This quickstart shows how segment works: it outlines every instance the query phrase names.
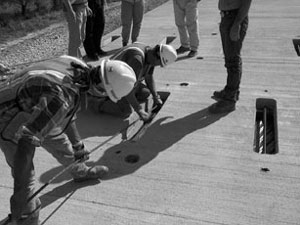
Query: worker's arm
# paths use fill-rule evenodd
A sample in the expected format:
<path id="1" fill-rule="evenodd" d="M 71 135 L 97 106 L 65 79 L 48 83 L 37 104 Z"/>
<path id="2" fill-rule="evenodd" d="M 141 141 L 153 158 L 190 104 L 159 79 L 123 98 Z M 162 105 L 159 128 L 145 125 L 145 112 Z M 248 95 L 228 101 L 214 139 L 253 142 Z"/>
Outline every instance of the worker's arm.
<path id="1" fill-rule="evenodd" d="M 153 67 L 147 72 L 149 73 L 145 76 L 145 80 L 146 84 L 149 89 L 151 94 L 152 94 L 155 106 L 156 105 L 162 105 L 162 102 L 159 95 L 157 94 L 156 87 L 153 74 L 154 70 L 154 67 Z"/>
<path id="2" fill-rule="evenodd" d="M 75 105 L 74 99 L 76 98 L 75 93 L 69 92 L 70 96 L 65 97 L 66 92 L 62 90 L 62 88 L 53 83 L 48 80 L 41 77 L 35 77 L 28 80 L 20 90 L 18 93 L 18 102 L 19 106 L 22 110 L 31 114 L 30 118 L 23 127 L 19 129 L 17 134 L 19 138 L 25 136 L 29 138 L 33 138 L 33 142 L 39 140 L 41 143 L 45 137 L 50 134 L 53 129 L 59 127 L 64 123 L 66 118 L 68 114 Z"/>
<path id="3" fill-rule="evenodd" d="M 138 114 L 141 119 L 145 121 L 149 120 L 150 116 L 149 113 L 145 112 L 145 111 L 139 103 L 135 96 L 135 89 L 133 89 L 126 97 L 126 98 L 129 103 L 133 108 L 136 113 Z"/>

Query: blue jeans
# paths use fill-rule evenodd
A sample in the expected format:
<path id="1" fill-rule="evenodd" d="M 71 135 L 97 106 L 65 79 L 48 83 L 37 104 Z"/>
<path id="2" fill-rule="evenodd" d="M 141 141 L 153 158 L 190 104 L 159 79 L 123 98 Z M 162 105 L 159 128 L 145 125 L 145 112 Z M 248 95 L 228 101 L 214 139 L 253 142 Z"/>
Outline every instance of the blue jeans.
<path id="1" fill-rule="evenodd" d="M 222 44 L 225 60 L 225 66 L 227 70 L 227 83 L 225 87 L 225 91 L 234 96 L 238 93 L 241 80 L 242 72 L 242 61 L 241 54 L 242 44 L 245 37 L 248 26 L 248 16 L 242 21 L 240 29 L 240 39 L 237 41 L 232 41 L 230 37 L 230 30 L 234 22 L 238 12 L 237 10 L 232 10 L 229 14 L 222 16 L 220 26 L 220 31 Z"/>

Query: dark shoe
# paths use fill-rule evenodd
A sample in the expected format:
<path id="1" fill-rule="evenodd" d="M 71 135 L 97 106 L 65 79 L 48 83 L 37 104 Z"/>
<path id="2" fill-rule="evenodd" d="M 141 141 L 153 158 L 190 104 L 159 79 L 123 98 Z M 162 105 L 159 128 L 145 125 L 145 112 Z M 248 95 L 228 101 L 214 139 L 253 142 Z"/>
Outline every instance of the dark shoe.
<path id="1" fill-rule="evenodd" d="M 108 173 L 109 169 L 105 166 L 99 166 L 89 167 L 83 163 L 80 164 L 82 165 L 78 165 L 78 168 L 76 172 L 72 171 L 72 175 L 75 182 L 83 182 L 89 180 L 101 179 Z"/>
<path id="2" fill-rule="evenodd" d="M 102 50 L 103 49 L 101 49 L 97 51 L 98 56 L 103 56 L 107 55 L 107 52 Z"/>
<path id="3" fill-rule="evenodd" d="M 236 91 L 236 93 L 230 93 L 224 89 L 220 91 L 215 91 L 211 97 L 213 99 L 217 101 L 227 100 L 232 101 L 232 100 L 234 101 L 238 101 L 239 99 L 239 95 L 240 91 Z"/>
<path id="4" fill-rule="evenodd" d="M 190 51 L 190 48 L 181 46 L 177 49 L 176 50 L 177 54 L 182 54 L 188 51 Z"/>
<path id="5" fill-rule="evenodd" d="M 87 55 L 88 59 L 94 61 L 100 60 L 99 59 L 99 58 L 97 54 L 93 54 L 91 55 Z"/>
<path id="6" fill-rule="evenodd" d="M 8 221 L 4 224 L 9 225 L 38 225 L 40 224 L 39 217 L 39 213 L 41 209 L 41 205 L 31 213 L 30 214 L 26 214 L 22 215 L 20 219 L 16 221 L 13 221 L 10 213 L 8 216 Z"/>
<path id="7" fill-rule="evenodd" d="M 126 42 L 122 42 L 122 46 L 124 47 L 127 46 L 128 43 Z"/>
<path id="8" fill-rule="evenodd" d="M 215 103 L 209 107 L 209 112 L 213 114 L 226 113 L 228 113 L 234 111 L 236 109 L 235 105 L 236 103 L 232 101 L 219 101 Z"/>
<path id="9" fill-rule="evenodd" d="M 190 57 L 194 57 L 199 53 L 197 51 L 193 50 L 191 50 L 188 54 L 187 56 Z"/>

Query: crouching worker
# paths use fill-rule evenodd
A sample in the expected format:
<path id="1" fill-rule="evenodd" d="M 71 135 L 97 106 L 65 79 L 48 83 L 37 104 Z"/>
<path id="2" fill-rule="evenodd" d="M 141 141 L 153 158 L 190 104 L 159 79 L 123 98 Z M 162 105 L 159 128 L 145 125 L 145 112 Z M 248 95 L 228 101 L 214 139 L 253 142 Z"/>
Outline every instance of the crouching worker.
<path id="1" fill-rule="evenodd" d="M 176 51 L 172 46 L 164 44 L 159 44 L 154 47 L 151 47 L 141 43 L 133 43 L 133 44 L 125 47 L 111 57 L 110 59 L 119 60 L 127 63 L 134 70 L 137 80 L 137 82 L 133 90 L 126 96 L 116 103 L 112 101 L 107 97 L 104 96 L 99 93 L 91 93 L 92 96 L 89 99 L 89 103 L 93 109 L 99 112 L 107 113 L 125 118 L 132 112 L 132 108 L 136 111 L 142 120 L 146 121 L 150 119 L 150 115 L 144 110 L 140 104 L 145 101 L 151 94 L 153 97 L 154 105 L 161 105 L 162 103 L 159 96 L 156 91 L 155 82 L 153 76 L 155 66 L 159 66 L 164 67 L 172 63 L 177 59 L 177 55 Z"/>
<path id="2" fill-rule="evenodd" d="M 74 164 L 69 171 L 75 181 L 84 181 L 90 179 L 101 179 L 108 171 L 108 167 L 101 166 L 88 167 L 84 162 L 74 163 L 74 160 L 84 158 L 89 154 L 80 138 L 75 122 L 75 115 L 79 108 L 80 102 L 80 95 L 91 89 L 99 89 L 106 92 L 111 100 L 116 102 L 131 91 L 136 81 L 134 71 L 126 63 L 115 60 L 103 60 L 100 66 L 93 67 L 76 58 L 69 56 L 62 56 L 57 58 L 34 65 L 14 75 L 7 82 L 0 84 L 0 146 L 11 169 L 14 180 L 14 190 L 11 199 L 11 214 L 9 224 L 28 224 L 33 225 L 38 224 L 39 210 L 41 206 L 40 200 L 36 197 L 27 202 L 34 192 L 34 170 L 33 159 L 36 147 L 41 146 L 49 152 L 64 166 Z"/>

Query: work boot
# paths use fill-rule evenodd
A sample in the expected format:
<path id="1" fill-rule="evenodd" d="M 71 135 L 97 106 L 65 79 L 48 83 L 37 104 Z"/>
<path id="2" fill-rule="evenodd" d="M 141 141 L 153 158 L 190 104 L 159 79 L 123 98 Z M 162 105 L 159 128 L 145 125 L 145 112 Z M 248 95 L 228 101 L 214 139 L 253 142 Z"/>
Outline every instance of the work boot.
<path id="1" fill-rule="evenodd" d="M 198 53 L 199 52 L 195 50 L 191 50 L 188 54 L 187 56 L 191 58 L 191 57 L 195 57 Z"/>
<path id="2" fill-rule="evenodd" d="M 215 114 L 228 113 L 233 111 L 237 108 L 235 107 L 236 103 L 234 101 L 222 100 L 223 101 L 219 101 L 210 106 L 208 110 L 209 110 L 210 113 Z"/>
<path id="3" fill-rule="evenodd" d="M 3 224 L 8 225 L 38 225 L 40 224 L 39 219 L 39 212 L 41 208 L 41 205 L 31 213 L 30 214 L 26 214 L 22 215 L 20 219 L 16 220 L 12 220 L 11 214 L 8 215 L 9 220 L 5 223 Z"/>
<path id="4" fill-rule="evenodd" d="M 220 91 L 216 91 L 212 94 L 214 95 L 210 98 L 212 98 L 217 101 L 228 100 L 238 101 L 239 100 L 239 96 L 240 92 L 239 90 L 234 93 L 234 92 L 231 93 L 227 91 L 224 89 Z"/>
<path id="5" fill-rule="evenodd" d="M 71 173 L 75 182 L 83 182 L 89 180 L 101 179 L 107 174 L 109 170 L 106 166 L 102 166 L 98 165 L 97 166 L 89 167 L 85 164 L 83 163 L 79 163 L 73 168 Z"/>
<path id="6" fill-rule="evenodd" d="M 190 48 L 189 47 L 185 47 L 181 46 L 177 49 L 176 50 L 177 54 L 182 54 L 188 51 L 190 51 Z"/>

